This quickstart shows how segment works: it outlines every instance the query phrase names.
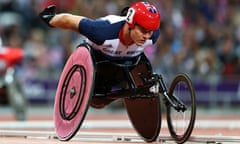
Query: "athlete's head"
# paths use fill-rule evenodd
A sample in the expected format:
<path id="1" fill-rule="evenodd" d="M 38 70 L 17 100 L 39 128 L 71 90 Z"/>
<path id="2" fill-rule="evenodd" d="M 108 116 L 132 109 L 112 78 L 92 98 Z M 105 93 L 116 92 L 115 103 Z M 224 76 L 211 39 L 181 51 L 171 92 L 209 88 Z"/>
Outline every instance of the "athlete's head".
<path id="1" fill-rule="evenodd" d="M 160 14 L 156 7 L 152 5 L 147 2 L 135 2 L 128 10 L 128 12 L 126 17 L 126 21 L 128 24 L 130 28 L 132 28 L 136 25 L 138 25 L 148 30 L 155 30 L 159 29 L 160 25 Z"/>

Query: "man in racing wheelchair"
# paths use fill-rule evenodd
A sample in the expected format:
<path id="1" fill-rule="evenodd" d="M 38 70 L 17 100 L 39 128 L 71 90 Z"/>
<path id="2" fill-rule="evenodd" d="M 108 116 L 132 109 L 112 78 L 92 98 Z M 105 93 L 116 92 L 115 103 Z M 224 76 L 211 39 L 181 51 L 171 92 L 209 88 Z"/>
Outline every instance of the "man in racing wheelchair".
<path id="1" fill-rule="evenodd" d="M 128 81 L 126 78 L 125 69 L 116 65 L 132 65 L 131 72 L 137 75 L 141 69 L 147 65 L 147 69 L 142 71 L 151 71 L 151 66 L 143 52 L 146 47 L 155 43 L 160 33 L 160 14 L 156 8 L 156 7 L 147 2 L 136 2 L 126 9 L 121 16 L 110 15 L 94 20 L 83 16 L 79 16 L 65 13 L 56 14 L 54 4 L 44 9 L 40 14 L 40 18 L 51 27 L 55 27 L 65 29 L 69 29 L 77 32 L 87 37 L 88 39 L 87 43 L 91 46 L 95 59 L 98 61 L 110 60 L 108 63 L 98 64 L 99 68 L 96 74 L 95 85 L 95 92 L 99 95 L 92 97 L 91 107 L 92 106 L 96 108 L 101 108 L 113 101 L 112 99 L 98 99 L 102 96 L 115 88 L 122 88 L 126 87 Z M 142 62 L 144 66 L 140 66 Z"/>
<path id="2" fill-rule="evenodd" d="M 55 14 L 55 6 L 50 6 L 44 9 L 39 15 L 49 26 L 73 30 L 87 37 L 88 39 L 87 43 L 79 45 L 76 50 L 72 53 L 65 65 L 61 75 L 55 97 L 54 112 L 54 122 L 57 135 L 60 140 L 69 140 L 76 134 L 84 119 L 89 105 L 96 108 L 102 108 L 114 100 L 123 98 L 126 109 L 130 120 L 134 128 L 143 139 L 148 142 L 152 142 L 157 139 L 161 128 L 161 111 L 160 96 L 162 96 L 166 109 L 166 115 L 168 127 L 171 135 L 177 143 L 184 143 L 191 135 L 194 125 L 196 114 L 196 106 L 194 90 L 191 82 L 186 74 L 180 74 L 175 77 L 172 82 L 168 90 L 160 74 L 153 73 L 151 65 L 144 53 L 146 47 L 155 43 L 160 33 L 160 14 L 154 6 L 146 2 L 136 2 L 128 8 L 125 16 L 119 16 L 111 15 L 94 20 L 85 17 L 65 13 L 59 14 Z M 175 122 L 184 121 L 184 126 Z"/>

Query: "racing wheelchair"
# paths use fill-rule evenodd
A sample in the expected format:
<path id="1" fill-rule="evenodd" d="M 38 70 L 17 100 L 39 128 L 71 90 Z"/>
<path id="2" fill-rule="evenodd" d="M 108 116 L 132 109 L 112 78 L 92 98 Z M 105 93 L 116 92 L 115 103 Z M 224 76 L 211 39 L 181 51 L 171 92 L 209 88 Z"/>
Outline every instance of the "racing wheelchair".
<path id="1" fill-rule="evenodd" d="M 171 135 L 177 143 L 183 143 L 188 140 L 193 130 L 196 116 L 196 105 L 194 88 L 188 76 L 183 73 L 176 75 L 168 89 L 161 75 L 153 73 L 151 65 L 144 53 L 137 57 L 129 60 L 112 60 L 110 61 L 97 51 L 91 48 L 89 44 L 85 43 L 78 46 L 76 50 L 71 55 L 67 61 L 61 74 L 56 93 L 54 108 L 54 119 L 55 129 L 58 139 L 63 141 L 67 141 L 74 137 L 80 128 L 90 106 L 94 108 L 102 108 L 117 99 L 123 99 L 124 101 L 128 116 L 134 128 L 144 141 L 149 142 L 155 141 L 158 137 L 160 132 L 162 119 L 161 100 L 163 101 L 166 107 L 166 114 L 167 124 Z"/>
<path id="2" fill-rule="evenodd" d="M 19 62 L 23 60 L 24 56 L 22 48 L 19 48 L 4 46 L 1 45 L 1 37 L 0 39 L 0 104 L 9 104 L 13 110 L 15 115 L 15 118 L 20 121 L 22 121 L 26 120 L 27 114 L 27 107 L 28 103 L 27 100 L 26 95 L 20 82 L 17 76 L 16 70 L 16 66 Z"/>

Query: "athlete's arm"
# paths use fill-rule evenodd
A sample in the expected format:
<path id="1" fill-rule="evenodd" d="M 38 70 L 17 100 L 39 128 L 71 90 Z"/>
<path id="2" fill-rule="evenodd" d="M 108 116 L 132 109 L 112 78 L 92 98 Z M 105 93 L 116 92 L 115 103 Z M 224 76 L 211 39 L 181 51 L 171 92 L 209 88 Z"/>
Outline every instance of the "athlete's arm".
<path id="1" fill-rule="evenodd" d="M 78 27 L 81 20 L 86 17 L 74 15 L 66 13 L 58 14 L 57 15 L 55 11 L 56 7 L 55 5 L 50 5 L 42 11 L 39 15 L 42 20 L 51 27 L 58 27 L 58 28 L 74 30 L 74 31 L 79 32 Z"/>
<path id="2" fill-rule="evenodd" d="M 73 30 L 77 32 L 79 32 L 78 26 L 79 26 L 80 21 L 84 18 L 86 17 L 80 16 L 64 13 L 61 14 L 56 14 L 49 22 L 50 25 L 56 27 L 64 29 L 68 29 Z"/>

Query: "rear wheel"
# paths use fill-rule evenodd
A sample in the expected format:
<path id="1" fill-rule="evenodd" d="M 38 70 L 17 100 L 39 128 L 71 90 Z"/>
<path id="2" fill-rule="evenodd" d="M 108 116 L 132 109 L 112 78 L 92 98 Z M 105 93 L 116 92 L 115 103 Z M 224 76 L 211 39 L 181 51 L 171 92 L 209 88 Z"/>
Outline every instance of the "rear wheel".
<path id="1" fill-rule="evenodd" d="M 128 116 L 133 126 L 137 132 L 144 140 L 148 142 L 152 142 L 156 140 L 159 134 L 161 126 L 161 115 L 160 102 L 159 97 L 154 97 L 156 98 L 146 98 L 142 99 L 140 98 L 134 99 L 130 99 L 126 98 L 125 100 L 125 104 L 128 114 Z"/>
<path id="2" fill-rule="evenodd" d="M 70 140 L 77 132 L 81 126 L 82 122 L 83 122 L 89 106 L 91 100 L 92 90 L 94 75 L 94 69 L 92 60 L 91 55 L 89 51 L 86 47 L 83 46 L 78 48 L 75 52 L 72 53 L 65 66 L 61 75 L 57 89 L 55 100 L 54 111 L 54 120 L 55 128 L 57 135 L 60 140 Z"/>
<path id="3" fill-rule="evenodd" d="M 167 122 L 168 126 L 171 136 L 175 139 L 177 143 L 183 143 L 188 140 L 188 139 L 191 135 L 192 131 L 193 130 L 196 116 L 196 106 L 195 93 L 192 84 L 190 80 L 186 74 L 178 74 L 172 82 L 169 91 L 169 96 L 173 95 L 179 99 L 186 106 L 186 110 L 184 111 L 178 111 L 174 109 L 174 108 L 167 104 Z"/>
<path id="4" fill-rule="evenodd" d="M 146 96 L 149 98 L 125 98 L 125 104 L 128 114 L 129 119 L 130 119 L 133 126 L 137 132 L 144 140 L 148 142 L 152 142 L 156 140 L 159 134 L 161 127 L 161 114 L 160 97 Z M 139 72 L 144 75 L 150 75 L 149 70 L 151 70 L 146 63 L 141 63 L 131 70 L 131 73 L 136 84 L 140 86 L 144 84 L 143 83 L 142 79 L 139 74 Z"/>

